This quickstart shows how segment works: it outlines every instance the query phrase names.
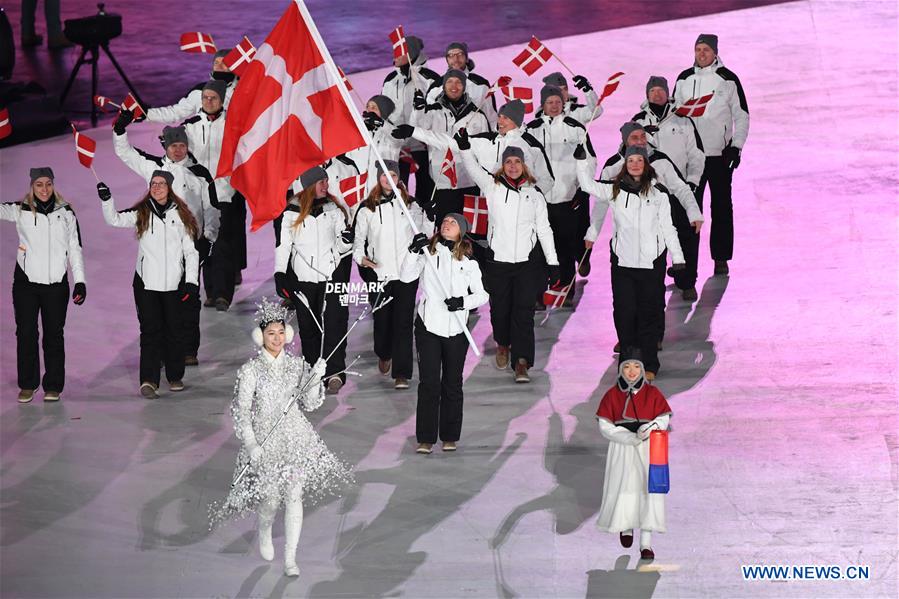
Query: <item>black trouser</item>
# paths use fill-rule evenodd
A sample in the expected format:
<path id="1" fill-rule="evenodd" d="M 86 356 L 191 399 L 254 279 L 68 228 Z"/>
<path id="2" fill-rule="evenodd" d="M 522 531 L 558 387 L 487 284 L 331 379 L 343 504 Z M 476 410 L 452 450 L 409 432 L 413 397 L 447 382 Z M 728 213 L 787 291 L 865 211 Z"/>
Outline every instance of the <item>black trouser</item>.
<path id="1" fill-rule="evenodd" d="M 41 321 L 45 372 L 42 383 L 44 391 L 62 392 L 64 387 L 65 365 L 64 328 L 69 298 L 69 287 L 66 275 L 60 283 L 48 284 L 31 283 L 17 264 L 12 291 L 16 328 L 18 385 L 20 389 L 36 390 L 41 385 L 38 324 L 38 316 Z"/>
<path id="2" fill-rule="evenodd" d="M 416 437 L 418 443 L 436 443 L 438 437 L 444 442 L 457 442 L 460 437 L 463 414 L 463 369 L 468 347 L 468 343 L 464 334 L 460 334 L 447 338 L 428 332 L 419 316 L 415 319 L 415 333 L 420 379 L 417 392 Z"/>
<path id="3" fill-rule="evenodd" d="M 348 308 L 340 305 L 339 294 L 329 292 L 324 312 L 324 356 L 321 352 L 322 344 L 322 336 L 308 309 L 295 298 L 294 301 L 303 356 L 311 366 L 320 358 L 328 356 L 347 331 L 348 325 Z M 305 295 L 316 320 L 320 321 L 325 300 L 326 282 L 316 283 L 301 281 L 297 285 L 299 291 Z M 345 370 L 346 342 L 343 342 L 327 363 L 326 376 Z M 340 379 L 345 381 L 345 374 L 339 374 Z"/>
<path id="4" fill-rule="evenodd" d="M 231 202 L 219 202 L 220 226 L 218 236 L 212 248 L 211 268 L 207 268 L 211 281 L 211 290 L 207 286 L 207 293 L 214 299 L 223 298 L 230 303 L 233 299 L 235 284 L 235 275 L 239 271 L 238 264 L 239 230 L 243 229 L 244 222 L 239 215 L 239 209 Z"/>
<path id="5" fill-rule="evenodd" d="M 685 261 L 685 270 L 674 271 L 674 280 L 678 289 L 687 290 L 695 287 L 698 275 L 698 266 L 699 234 L 695 232 L 684 209 L 672 195 L 670 201 L 672 221 L 677 231 L 678 237 Z M 702 210 L 702 196 L 698 194 L 697 200 L 700 210 Z"/>
<path id="6" fill-rule="evenodd" d="M 181 302 L 182 312 L 182 324 L 179 332 L 182 337 L 181 344 L 185 356 L 197 356 L 200 343 L 200 324 L 201 302 L 198 293 L 194 298 L 186 302 Z M 207 269 L 210 244 L 204 237 L 194 243 L 199 254 L 200 272 L 204 273 Z"/>
<path id="7" fill-rule="evenodd" d="M 456 189 L 439 189 L 434 193 L 435 210 L 435 223 L 438 229 L 438 231 L 445 216 L 450 213 L 455 213 L 462 214 L 464 206 L 464 195 L 477 195 L 481 192 L 476 186 Z"/>
<path id="8" fill-rule="evenodd" d="M 135 273 L 133 281 L 133 291 L 140 328 L 140 383 L 149 382 L 158 386 L 160 381 L 160 362 L 164 359 L 165 365 L 166 379 L 170 382 L 182 380 L 185 369 L 184 359 L 185 355 L 179 330 L 182 321 L 184 310 L 181 300 L 182 294 L 178 290 L 163 292 L 146 290 L 141 278 Z"/>
<path id="9" fill-rule="evenodd" d="M 621 349 L 620 360 L 628 348 L 636 347 L 641 350 L 645 369 L 649 372 L 657 373 L 659 368 L 657 345 L 659 338 L 660 325 L 658 321 L 663 312 L 659 310 L 659 305 L 664 302 L 663 287 L 660 283 L 666 266 L 664 253 L 655 260 L 651 269 L 619 267 L 616 255 L 612 254 L 611 282 L 613 298 L 613 318 Z"/>
<path id="10" fill-rule="evenodd" d="M 232 197 L 231 204 L 233 212 L 231 226 L 232 243 L 234 250 L 234 260 L 235 274 L 247 267 L 247 248 L 246 225 L 247 210 L 245 198 L 239 192 L 235 192 Z"/>
<path id="11" fill-rule="evenodd" d="M 526 262 L 514 263 L 488 261 L 485 275 L 487 280 L 490 300 L 490 314 L 494 340 L 498 345 L 511 347 L 511 357 L 513 366 L 521 358 L 526 359 L 529 367 L 533 366 L 535 349 L 534 322 L 535 296 L 542 291 L 546 278 L 546 267 L 536 247 Z"/>
<path id="12" fill-rule="evenodd" d="M 374 326 L 374 351 L 381 360 L 392 360 L 392 378 L 400 378 L 411 379 L 413 370 L 413 322 L 415 310 L 415 301 L 418 284 L 418 279 L 408 284 L 396 279 L 384 284 L 384 293 L 369 293 L 369 302 L 372 309 L 389 298 L 393 298 L 389 303 L 373 314 Z"/>
<path id="13" fill-rule="evenodd" d="M 547 204 L 548 219 L 553 233 L 555 248 L 559 263 L 559 271 L 562 284 L 567 285 L 573 280 L 577 263 L 584 251 L 583 233 L 580 233 L 581 222 L 579 216 L 580 205 L 576 210 L 574 200 L 555 204 Z"/>
<path id="14" fill-rule="evenodd" d="M 416 182 L 415 196 L 426 201 L 430 199 L 434 184 L 430 176 L 428 151 L 424 150 L 420 150 L 410 153 L 418 168 L 415 174 Z M 404 184 L 408 186 L 410 171 L 410 165 L 404 161 L 399 161 L 400 177 Z"/>
<path id="15" fill-rule="evenodd" d="M 706 157 L 705 168 L 697 190 L 697 199 L 701 208 L 704 191 L 707 181 L 710 189 L 711 203 L 711 219 L 710 248 L 712 260 L 727 261 L 732 259 L 734 230 L 733 221 L 732 188 L 732 180 L 733 170 L 727 167 L 725 159 L 721 156 Z"/>

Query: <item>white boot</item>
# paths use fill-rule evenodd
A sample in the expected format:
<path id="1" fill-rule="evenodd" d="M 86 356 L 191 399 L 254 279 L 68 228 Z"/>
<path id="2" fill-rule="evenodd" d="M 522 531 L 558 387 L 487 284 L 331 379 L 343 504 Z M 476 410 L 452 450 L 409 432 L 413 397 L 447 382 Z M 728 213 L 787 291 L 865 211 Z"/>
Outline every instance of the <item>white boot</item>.
<path id="1" fill-rule="evenodd" d="M 299 576 L 299 569 L 296 563 L 296 552 L 303 521 L 303 507 L 301 498 L 289 500 L 286 506 L 285 515 L 285 575 L 291 577 Z"/>
<path id="2" fill-rule="evenodd" d="M 260 555 L 265 561 L 272 561 L 274 557 L 274 550 L 272 538 L 272 527 L 278 504 L 277 502 L 265 502 L 260 507 L 258 514 L 258 539 Z"/>

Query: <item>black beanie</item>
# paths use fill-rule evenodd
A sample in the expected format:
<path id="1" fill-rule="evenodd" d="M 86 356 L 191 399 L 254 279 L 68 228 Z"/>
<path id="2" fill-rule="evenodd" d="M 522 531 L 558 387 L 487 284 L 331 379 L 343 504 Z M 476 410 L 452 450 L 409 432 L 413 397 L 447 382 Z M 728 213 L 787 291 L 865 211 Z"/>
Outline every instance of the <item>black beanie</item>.
<path id="1" fill-rule="evenodd" d="M 549 97 L 553 96 L 557 96 L 564 101 L 560 88 L 550 85 L 545 85 L 541 90 L 541 106 L 543 106 Z"/>
<path id="2" fill-rule="evenodd" d="M 443 83 L 444 87 L 449 78 L 456 78 L 460 80 L 464 91 L 467 86 L 467 75 L 463 71 L 456 69 L 448 69 L 443 77 Z"/>
<path id="3" fill-rule="evenodd" d="M 523 162 L 525 161 L 524 152 L 520 147 L 512 145 L 508 145 L 504 150 L 502 154 L 502 162 L 511 157 L 517 157 Z"/>
<path id="4" fill-rule="evenodd" d="M 36 168 L 30 168 L 30 179 L 31 185 L 39 178 L 46 177 L 51 179 L 51 181 L 55 179 L 53 171 L 50 167 L 40 167 Z"/>
<path id="5" fill-rule="evenodd" d="M 214 79 L 207 82 L 203 87 L 203 91 L 207 90 L 211 90 L 215 92 L 220 98 L 221 102 L 224 103 L 225 99 L 227 84 L 223 81 Z"/>
<path id="6" fill-rule="evenodd" d="M 446 49 L 445 54 L 448 54 L 451 50 L 456 49 L 460 50 L 464 53 L 467 59 L 469 53 L 467 44 L 463 42 L 451 42 Z"/>
<path id="7" fill-rule="evenodd" d="M 174 127 L 166 126 L 163 130 L 161 138 L 163 147 L 165 148 L 174 143 L 182 143 L 189 145 L 188 139 L 185 128 L 182 126 L 178 126 Z"/>
<path id="8" fill-rule="evenodd" d="M 395 106 L 394 102 L 388 97 L 384 95 L 376 95 L 371 97 L 369 101 L 377 105 L 382 119 L 388 119 L 394 110 Z"/>

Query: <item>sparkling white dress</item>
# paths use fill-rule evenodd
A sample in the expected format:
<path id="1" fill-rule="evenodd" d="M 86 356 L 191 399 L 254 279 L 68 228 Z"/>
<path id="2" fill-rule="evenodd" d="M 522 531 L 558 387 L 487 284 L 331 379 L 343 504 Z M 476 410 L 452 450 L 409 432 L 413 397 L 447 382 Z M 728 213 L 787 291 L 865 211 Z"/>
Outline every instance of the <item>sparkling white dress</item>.
<path id="1" fill-rule="evenodd" d="M 224 502 L 211 506 L 210 517 L 213 526 L 227 519 L 249 515 L 257 511 L 262 503 L 271 498 L 278 498 L 282 503 L 295 496 L 301 485 L 303 501 L 308 505 L 336 492 L 352 481 L 351 469 L 329 450 L 301 410 L 312 411 L 323 405 L 324 386 L 318 381 L 309 385 L 307 390 L 289 411 L 265 445 L 262 458 L 250 467 L 238 484 L 232 488 Z M 257 355 L 239 369 L 231 411 L 236 435 L 243 442 L 236 461 L 233 482 L 249 460 L 246 437 L 251 429 L 255 442 L 261 444 L 278 419 L 285 404 L 297 390 L 306 386 L 313 371 L 302 358 L 291 355 L 284 350 L 276 357 L 261 349 Z"/>

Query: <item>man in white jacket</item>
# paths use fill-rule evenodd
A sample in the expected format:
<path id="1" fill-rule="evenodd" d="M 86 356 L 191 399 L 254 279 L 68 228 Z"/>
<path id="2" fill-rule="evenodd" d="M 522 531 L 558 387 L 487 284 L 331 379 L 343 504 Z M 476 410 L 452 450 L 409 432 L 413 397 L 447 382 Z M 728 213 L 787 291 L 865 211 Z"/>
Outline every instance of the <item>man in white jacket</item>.
<path id="1" fill-rule="evenodd" d="M 599 103 L 599 98 L 587 79 L 581 75 L 574 76 L 573 80 L 575 87 L 585 93 L 585 104 L 580 104 L 576 97 L 570 95 L 567 81 L 561 72 L 555 72 L 543 78 L 543 84 L 559 88 L 563 103 L 563 114 L 572 118 L 585 125 L 599 117 L 603 111 L 602 107 Z M 539 118 L 543 113 L 543 107 L 535 115 Z"/>
<path id="2" fill-rule="evenodd" d="M 703 115 L 696 118 L 706 158 L 705 170 L 696 195 L 701 207 L 706 181 L 710 186 L 712 222 L 710 240 L 711 255 L 715 263 L 715 274 L 729 274 L 729 268 L 727 263 L 733 256 L 733 228 L 732 181 L 733 171 L 740 165 L 742 149 L 747 141 L 749 126 L 749 113 L 745 94 L 737 76 L 724 66 L 718 54 L 718 36 L 711 34 L 700 34 L 694 46 L 695 64 L 678 75 L 673 95 L 677 104 L 681 105 L 689 99 L 697 99 L 709 94 L 713 96 Z"/>
<path id="3" fill-rule="evenodd" d="M 670 100 L 667 80 L 660 76 L 651 76 L 646 86 L 647 98 L 640 112 L 630 119 L 643 127 L 648 145 L 658 149 L 667 156 L 679 175 L 686 181 L 695 196 L 705 167 L 705 157 L 700 135 L 692 118 L 676 115 L 674 102 Z M 674 277 L 676 286 L 682 291 L 683 299 L 694 302 L 697 298 L 695 287 L 697 276 L 699 233 L 692 230 L 686 212 L 681 204 L 671 202 L 672 219 L 677 230 L 686 261 L 686 269 L 677 272 L 669 271 Z M 697 207 L 701 209 L 701 202 Z"/>
<path id="4" fill-rule="evenodd" d="M 451 42 L 447 47 L 445 55 L 448 69 L 454 69 L 462 71 L 468 78 L 466 90 L 472 103 L 484 113 L 492 127 L 496 125 L 498 117 L 494 95 L 489 94 L 491 86 L 489 80 L 474 72 L 475 65 L 473 60 L 469 59 L 468 46 L 465 42 Z M 427 101 L 431 103 L 436 102 L 437 98 L 443 90 L 439 81 L 432 85 L 427 94 Z"/>
<path id="5" fill-rule="evenodd" d="M 174 123 L 182 121 L 198 113 L 202 107 L 202 92 L 206 83 L 210 81 L 222 81 L 226 86 L 223 104 L 226 109 L 229 105 L 232 94 L 237 84 L 237 78 L 224 63 L 224 57 L 232 50 L 230 48 L 220 50 L 215 53 L 209 80 L 200 83 L 195 86 L 180 100 L 176 104 L 164 107 L 148 108 L 146 112 L 146 120 L 159 123 Z"/>

